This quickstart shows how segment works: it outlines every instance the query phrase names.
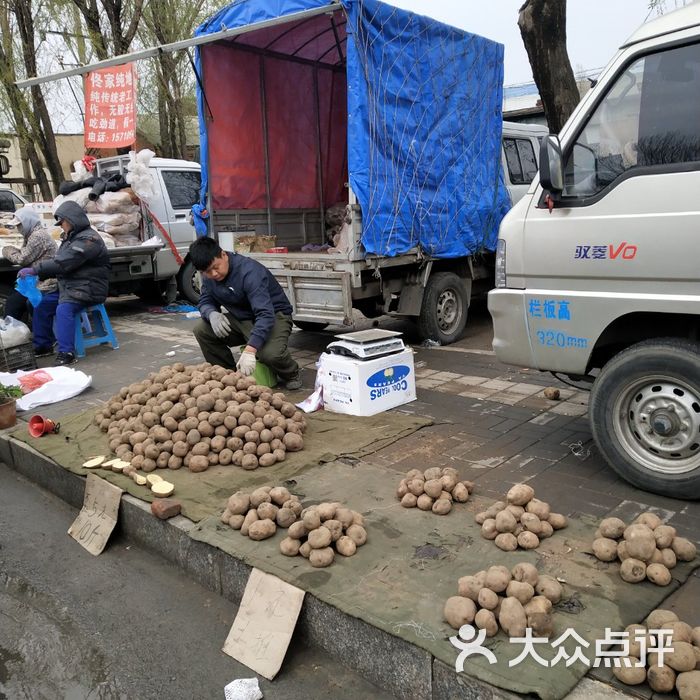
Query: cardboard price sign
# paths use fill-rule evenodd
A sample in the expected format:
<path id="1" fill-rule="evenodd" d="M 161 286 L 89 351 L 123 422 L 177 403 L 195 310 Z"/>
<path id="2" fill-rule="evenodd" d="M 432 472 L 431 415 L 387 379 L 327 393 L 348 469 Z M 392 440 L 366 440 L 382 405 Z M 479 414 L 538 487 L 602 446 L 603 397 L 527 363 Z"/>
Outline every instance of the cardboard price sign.
<path id="1" fill-rule="evenodd" d="M 86 148 L 114 148 L 128 146 L 134 144 L 136 139 L 136 74 L 133 64 L 128 64 L 95 70 L 88 73 L 84 81 L 85 107 L 84 139 Z"/>
<path id="2" fill-rule="evenodd" d="M 68 534 L 89 552 L 97 557 L 105 548 L 107 541 L 117 522 L 119 505 L 123 490 L 90 472 L 87 476 L 83 506 L 76 519 L 68 530 Z"/>
<path id="3" fill-rule="evenodd" d="M 280 669 L 294 630 L 305 594 L 303 590 L 289 584 L 276 577 L 254 568 L 251 573 L 236 617 L 223 647 L 223 651 L 267 679 L 272 680 Z"/>

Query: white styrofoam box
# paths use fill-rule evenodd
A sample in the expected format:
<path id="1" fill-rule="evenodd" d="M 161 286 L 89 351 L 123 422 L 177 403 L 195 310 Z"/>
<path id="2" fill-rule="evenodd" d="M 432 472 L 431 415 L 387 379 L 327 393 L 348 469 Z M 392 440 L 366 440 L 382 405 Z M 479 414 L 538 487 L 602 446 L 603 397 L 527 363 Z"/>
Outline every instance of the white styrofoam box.
<path id="1" fill-rule="evenodd" d="M 408 348 L 401 352 L 369 360 L 359 360 L 343 356 L 324 353 L 321 357 L 319 373 L 323 394 L 324 407 L 328 410 L 335 412 L 361 416 L 370 416 L 412 401 L 416 399 L 415 376 L 412 350 Z"/>

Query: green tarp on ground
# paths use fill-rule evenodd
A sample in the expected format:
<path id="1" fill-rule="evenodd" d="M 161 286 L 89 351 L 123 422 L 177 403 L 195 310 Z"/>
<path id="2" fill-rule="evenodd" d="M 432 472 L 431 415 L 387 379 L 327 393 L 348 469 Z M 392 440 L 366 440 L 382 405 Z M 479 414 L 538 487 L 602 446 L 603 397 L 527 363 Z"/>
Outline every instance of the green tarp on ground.
<path id="1" fill-rule="evenodd" d="M 564 582 L 565 598 L 555 609 L 555 639 L 571 627 L 592 646 L 583 652 L 593 660 L 596 639 L 602 640 L 606 626 L 618 630 L 642 619 L 686 579 L 695 566 L 685 563 L 673 569 L 674 583 L 662 589 L 650 583 L 630 584 L 621 581 L 616 564 L 603 564 L 585 553 L 592 541 L 595 523 L 576 521 L 543 542 L 537 551 L 501 552 L 492 541 L 483 540 L 473 516 L 486 503 L 472 502 L 456 506 L 447 517 L 401 507 L 394 495 L 401 473 L 365 462 L 334 462 L 307 471 L 287 485 L 306 505 L 324 501 L 340 501 L 365 515 L 369 541 L 351 558 L 340 557 L 327 569 L 315 569 L 301 556 L 286 558 L 278 550 L 286 531 L 280 529 L 272 539 L 256 543 L 220 522 L 218 516 L 205 519 L 194 528 L 190 535 L 297 586 L 341 610 L 429 651 L 434 656 L 454 668 L 457 652 L 448 639 L 456 633 L 441 619 L 444 600 L 457 593 L 457 579 L 498 563 L 509 567 L 526 560 Z M 590 668 L 578 662 L 568 667 L 563 661 L 547 669 L 530 658 L 509 669 L 508 661 L 517 657 L 523 645 L 510 643 L 502 633 L 486 643 L 499 662 L 491 666 L 482 656 L 466 659 L 465 672 L 495 686 L 520 693 L 535 693 L 545 700 L 557 700 L 567 694 Z M 557 651 L 550 645 L 535 646 L 543 658 L 551 660 Z M 576 644 L 572 639 L 563 645 L 572 655 Z"/>
<path id="2" fill-rule="evenodd" d="M 207 471 L 195 474 L 186 469 L 156 471 L 175 485 L 175 496 L 182 504 L 182 514 L 195 522 L 220 511 L 227 498 L 235 491 L 289 479 L 311 468 L 345 455 L 360 457 L 381 449 L 431 423 L 428 419 L 393 411 L 361 418 L 322 411 L 307 416 L 308 425 L 302 451 L 288 454 L 286 460 L 271 467 L 248 471 L 232 465 L 210 467 Z M 95 411 L 87 411 L 61 419 L 60 433 L 32 438 L 25 427 L 18 428 L 11 436 L 28 444 L 73 473 L 84 475 L 88 471 L 81 465 L 91 457 L 109 453 L 107 436 L 91 423 Z M 148 489 L 137 485 L 129 477 L 103 469 L 93 469 L 94 473 L 117 485 L 134 496 L 150 502 L 154 498 Z"/>

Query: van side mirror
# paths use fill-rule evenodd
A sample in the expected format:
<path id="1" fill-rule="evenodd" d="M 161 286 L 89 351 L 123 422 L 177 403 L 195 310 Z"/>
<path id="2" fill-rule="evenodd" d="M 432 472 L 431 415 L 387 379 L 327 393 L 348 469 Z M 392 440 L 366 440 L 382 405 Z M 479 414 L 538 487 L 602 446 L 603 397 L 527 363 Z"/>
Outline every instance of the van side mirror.
<path id="1" fill-rule="evenodd" d="M 540 183 L 544 189 L 554 193 L 558 193 L 564 190 L 564 180 L 561 147 L 558 136 L 550 134 L 542 140 L 540 150 Z"/>

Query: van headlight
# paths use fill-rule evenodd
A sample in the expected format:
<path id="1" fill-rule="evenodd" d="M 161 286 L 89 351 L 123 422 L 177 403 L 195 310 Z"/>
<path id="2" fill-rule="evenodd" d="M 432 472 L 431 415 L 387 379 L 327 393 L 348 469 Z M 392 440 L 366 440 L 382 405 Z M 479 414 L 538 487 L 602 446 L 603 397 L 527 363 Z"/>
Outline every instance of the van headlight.
<path id="1" fill-rule="evenodd" d="M 506 271 L 506 241 L 503 239 L 498 239 L 497 245 L 495 265 L 495 288 L 504 288 L 507 286 Z"/>

